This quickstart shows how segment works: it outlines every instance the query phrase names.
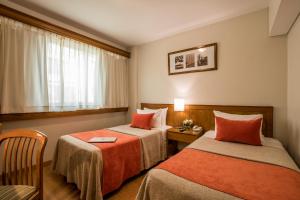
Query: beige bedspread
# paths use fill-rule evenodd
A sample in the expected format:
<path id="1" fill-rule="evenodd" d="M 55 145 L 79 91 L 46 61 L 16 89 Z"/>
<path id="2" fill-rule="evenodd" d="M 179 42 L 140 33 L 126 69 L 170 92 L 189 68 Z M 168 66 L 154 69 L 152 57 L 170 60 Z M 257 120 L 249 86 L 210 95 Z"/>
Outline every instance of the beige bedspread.
<path id="1" fill-rule="evenodd" d="M 165 159 L 167 154 L 166 147 L 166 136 L 165 130 L 167 129 L 157 129 L 147 130 L 135 128 L 131 128 L 130 126 L 126 125 L 120 125 L 122 126 L 118 126 L 110 128 L 108 129 L 114 131 L 123 133 L 137 136 L 140 138 L 142 149 L 141 148 L 142 154 L 142 170 L 147 169 L 148 169 L 157 163 L 157 162 Z"/>
<path id="2" fill-rule="evenodd" d="M 140 188 L 136 200 L 157 200 L 161 199 L 166 200 L 178 200 L 187 199 L 191 200 L 210 199 L 237 199 L 236 197 L 219 191 L 214 190 L 202 185 L 190 181 L 170 173 L 167 171 L 160 169 L 153 169 L 148 172 Z M 204 135 L 187 147 L 206 151 L 235 157 L 245 159 L 269 163 L 286 167 L 296 170 L 299 170 L 297 166 L 279 142 L 274 139 L 266 138 L 264 142 L 264 146 L 255 146 L 233 143 L 217 141 Z"/>
<path id="3" fill-rule="evenodd" d="M 81 191 L 80 196 L 81 199 L 94 200 L 99 200 L 103 199 L 101 192 L 102 162 L 101 150 L 95 146 L 68 135 L 66 135 L 59 138 L 56 148 L 52 164 L 52 167 L 55 172 L 66 177 L 68 182 L 76 184 Z M 140 137 L 142 157 L 142 163 L 141 170 L 149 168 L 165 158 L 166 154 L 165 141 L 165 131 L 167 127 L 163 129 L 144 130 L 140 129 L 132 128 L 128 125 L 124 125 L 110 128 L 110 130 L 114 131 L 137 136 Z"/>

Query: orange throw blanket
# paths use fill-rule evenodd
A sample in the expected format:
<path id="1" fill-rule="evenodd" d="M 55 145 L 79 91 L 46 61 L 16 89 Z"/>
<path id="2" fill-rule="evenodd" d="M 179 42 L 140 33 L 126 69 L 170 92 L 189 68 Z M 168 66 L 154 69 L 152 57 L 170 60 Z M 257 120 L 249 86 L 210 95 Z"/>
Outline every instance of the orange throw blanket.
<path id="1" fill-rule="evenodd" d="M 210 188 L 216 190 L 226 193 L 239 198 L 261 200 L 269 199 L 276 200 L 280 199 L 299 200 L 300 198 L 300 173 L 294 170 L 275 165 L 240 159 L 216 154 L 194 149 L 184 149 L 179 153 L 166 161 L 160 164 L 157 168 L 163 169 L 183 178 Z"/>
<path id="2" fill-rule="evenodd" d="M 70 135 L 86 142 L 90 139 L 94 137 L 117 137 L 117 141 L 114 143 L 90 143 L 101 149 L 103 161 L 102 184 L 102 191 L 103 195 L 104 195 L 120 187 L 123 182 L 127 179 L 133 176 L 138 174 L 141 170 L 141 150 L 139 138 L 135 136 L 120 133 L 109 130 L 102 129 L 104 130 L 100 130 L 85 132 L 75 133 Z"/>

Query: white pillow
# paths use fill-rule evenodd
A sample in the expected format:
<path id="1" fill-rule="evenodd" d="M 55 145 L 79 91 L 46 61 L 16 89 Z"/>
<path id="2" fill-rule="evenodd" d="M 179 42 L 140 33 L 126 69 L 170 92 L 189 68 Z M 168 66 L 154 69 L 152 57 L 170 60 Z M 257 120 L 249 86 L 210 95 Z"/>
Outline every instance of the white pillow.
<path id="1" fill-rule="evenodd" d="M 160 110 L 161 112 L 161 124 L 162 126 L 166 126 L 167 124 L 166 123 L 167 115 L 168 107 L 166 108 L 157 109 L 143 108 L 146 110 L 152 111 L 156 111 Z"/>
<path id="2" fill-rule="evenodd" d="M 246 115 L 232 114 L 214 110 L 213 112 L 216 117 L 219 117 L 230 120 L 245 121 L 254 120 L 259 119 L 263 119 L 263 115 L 261 114 L 254 114 Z M 260 130 L 260 136 L 262 142 L 264 138 L 264 137 L 262 133 L 262 128 L 263 120 L 262 120 Z M 217 126 L 215 122 L 215 132 L 217 132 Z"/>
<path id="3" fill-rule="evenodd" d="M 149 114 L 154 113 L 153 117 L 151 121 L 151 127 L 156 128 L 160 128 L 162 125 L 161 120 L 162 122 L 161 117 L 162 119 L 161 114 L 162 116 L 161 110 L 145 110 L 137 109 L 137 113 L 140 114 Z"/>
<path id="4" fill-rule="evenodd" d="M 232 114 L 219 111 L 215 111 L 215 110 L 213 111 L 215 116 L 220 117 L 225 119 L 234 120 L 246 121 L 250 120 L 254 120 L 258 119 L 263 118 L 263 115 L 261 114 L 254 114 L 246 115 Z"/>

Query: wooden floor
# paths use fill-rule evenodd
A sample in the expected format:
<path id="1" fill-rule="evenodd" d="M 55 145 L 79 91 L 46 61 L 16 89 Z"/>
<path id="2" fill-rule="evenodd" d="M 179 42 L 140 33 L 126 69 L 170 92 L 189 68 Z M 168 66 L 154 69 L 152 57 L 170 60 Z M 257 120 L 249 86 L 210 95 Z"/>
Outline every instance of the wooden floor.
<path id="1" fill-rule="evenodd" d="M 62 176 L 56 174 L 51 171 L 51 166 L 49 165 L 44 167 L 44 200 L 78 200 L 79 198 L 80 192 L 81 191 L 77 190 L 76 185 L 72 184 L 67 184 L 65 178 Z M 109 200 L 134 200 L 138 191 L 140 185 L 145 175 L 145 173 L 142 174 L 127 181 L 120 189 L 105 197 L 104 199 Z"/>

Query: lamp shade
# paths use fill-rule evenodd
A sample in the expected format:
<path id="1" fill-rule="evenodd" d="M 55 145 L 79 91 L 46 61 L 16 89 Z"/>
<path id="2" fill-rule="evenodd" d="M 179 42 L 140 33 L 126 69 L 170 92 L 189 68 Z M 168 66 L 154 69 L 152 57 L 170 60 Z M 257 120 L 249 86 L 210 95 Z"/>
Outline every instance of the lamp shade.
<path id="1" fill-rule="evenodd" d="M 184 104 L 184 99 L 177 98 L 175 99 L 174 100 L 174 111 L 184 111 L 185 103 Z"/>

